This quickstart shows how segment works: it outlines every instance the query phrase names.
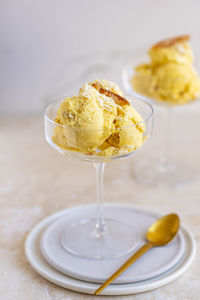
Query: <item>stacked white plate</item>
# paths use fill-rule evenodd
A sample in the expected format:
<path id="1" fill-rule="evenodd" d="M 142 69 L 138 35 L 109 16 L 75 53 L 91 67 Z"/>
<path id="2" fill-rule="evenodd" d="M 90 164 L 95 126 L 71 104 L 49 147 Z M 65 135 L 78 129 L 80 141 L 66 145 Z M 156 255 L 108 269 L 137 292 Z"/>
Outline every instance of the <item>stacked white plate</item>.
<path id="1" fill-rule="evenodd" d="M 114 259 L 98 260 L 93 260 L 77 257 L 65 251 L 62 247 L 59 240 L 60 235 L 69 219 L 69 218 L 78 219 L 83 215 L 86 217 L 94 216 L 97 208 L 93 205 L 85 205 L 76 207 L 58 212 L 48 217 L 35 226 L 29 234 L 25 244 L 25 250 L 27 258 L 34 269 L 42 276 L 48 280 L 58 285 L 68 289 L 85 293 L 92 294 L 98 288 L 100 283 L 104 281 L 120 266 L 130 257 L 132 253 Z M 195 256 L 196 248 L 194 239 L 191 233 L 182 225 L 179 233 L 171 243 L 163 247 L 157 247 L 150 250 L 127 270 L 122 274 L 109 286 L 102 292 L 102 295 L 123 295 L 143 292 L 157 288 L 174 280 L 186 271 L 192 262 Z M 159 216 L 143 210 L 139 210 L 132 206 L 124 205 L 110 205 L 105 206 L 104 213 L 106 217 L 115 218 L 133 226 L 134 222 L 138 235 L 142 238 L 134 252 L 145 242 L 145 234 L 148 228 Z"/>

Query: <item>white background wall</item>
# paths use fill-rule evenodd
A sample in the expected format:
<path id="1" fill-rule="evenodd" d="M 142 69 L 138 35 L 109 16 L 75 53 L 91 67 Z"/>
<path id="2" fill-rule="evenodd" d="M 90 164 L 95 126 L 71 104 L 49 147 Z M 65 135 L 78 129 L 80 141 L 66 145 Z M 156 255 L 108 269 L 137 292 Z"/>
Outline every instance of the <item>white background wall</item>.
<path id="1" fill-rule="evenodd" d="M 80 71 L 83 72 L 86 64 L 76 69 L 72 69 L 72 61 L 79 65 L 78 57 L 87 55 L 91 53 L 95 61 L 95 53 L 108 53 L 113 50 L 125 53 L 129 50 L 141 49 L 164 37 L 187 33 L 192 34 L 192 45 L 196 55 L 196 60 L 200 60 L 200 1 L 194 0 L 94 0 L 0 0 L 0 113 L 40 112 L 47 101 L 59 91 L 60 82 L 64 76 L 66 83 L 73 78 L 77 78 Z"/>

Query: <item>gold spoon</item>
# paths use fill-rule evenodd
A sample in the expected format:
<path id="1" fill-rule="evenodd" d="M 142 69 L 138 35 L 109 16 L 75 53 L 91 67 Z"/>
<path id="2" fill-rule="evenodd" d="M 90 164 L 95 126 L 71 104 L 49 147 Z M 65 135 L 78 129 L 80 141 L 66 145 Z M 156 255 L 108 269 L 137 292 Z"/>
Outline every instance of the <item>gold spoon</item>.
<path id="1" fill-rule="evenodd" d="M 154 223 L 150 226 L 146 234 L 146 238 L 148 242 L 145 244 L 134 254 L 112 275 L 96 290 L 94 294 L 96 295 L 100 294 L 102 290 L 103 290 L 114 280 L 130 266 L 145 253 L 150 249 L 156 246 L 163 246 L 169 243 L 176 235 L 179 229 L 180 225 L 180 220 L 177 214 L 169 214 L 159 219 Z"/>

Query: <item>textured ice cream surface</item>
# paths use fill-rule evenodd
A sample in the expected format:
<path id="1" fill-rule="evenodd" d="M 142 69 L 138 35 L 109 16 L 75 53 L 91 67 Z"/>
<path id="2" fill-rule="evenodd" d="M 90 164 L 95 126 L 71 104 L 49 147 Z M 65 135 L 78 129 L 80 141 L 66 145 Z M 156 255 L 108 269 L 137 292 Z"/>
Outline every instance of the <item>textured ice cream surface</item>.
<path id="1" fill-rule="evenodd" d="M 57 120 L 59 124 L 64 125 L 63 129 L 63 133 L 66 139 L 69 146 L 79 149 L 83 151 L 91 151 L 97 148 L 110 134 L 109 130 L 114 128 L 113 122 L 116 114 L 116 107 L 113 100 L 109 99 L 105 96 L 100 94 L 90 85 L 86 84 L 80 91 L 79 96 L 66 99 L 61 105 L 58 111 L 57 116 Z M 105 129 L 110 129 L 107 131 L 103 130 Z"/>
<path id="2" fill-rule="evenodd" d="M 200 81 L 198 76 L 192 65 L 193 59 L 193 54 L 190 45 L 188 44 L 189 36 L 181 36 L 174 38 L 164 40 L 152 46 L 148 52 L 150 59 L 150 63 L 138 65 L 135 69 L 135 73 L 131 80 L 131 83 L 134 89 L 139 93 L 155 99 L 168 102 L 172 104 L 182 104 L 190 102 L 200 96 Z"/>
<path id="3" fill-rule="evenodd" d="M 134 149 L 138 148 L 142 145 L 143 141 L 143 133 L 145 130 L 145 124 L 140 122 L 144 121 L 143 120 L 139 113 L 135 110 L 133 106 L 129 106 L 125 105 L 123 108 L 123 110 L 119 110 L 117 116 L 115 120 L 115 129 L 120 128 L 118 133 L 114 132 L 109 138 L 108 141 L 110 141 L 110 144 L 120 148 L 127 146 L 129 147 L 133 147 Z M 134 126 L 133 125 L 133 124 L 139 124 Z M 111 142 L 114 140 L 116 142 Z"/>
<path id="4" fill-rule="evenodd" d="M 118 101 L 123 105 L 119 105 L 115 98 L 108 96 L 111 93 L 121 96 L 124 100 L 122 91 L 114 83 L 104 80 L 94 80 L 96 81 L 84 85 L 80 90 L 78 95 L 70 98 L 66 98 L 60 106 L 57 112 L 56 122 L 61 125 L 56 126 L 52 140 L 53 142 L 62 147 L 69 150 L 74 150 L 93 155 L 106 156 L 116 155 L 123 151 L 125 152 L 129 152 L 134 150 L 142 145 L 144 140 L 145 125 L 141 116 L 130 104 L 128 101 L 122 102 Z M 104 91 L 109 91 L 105 94 L 101 93 L 95 86 L 97 86 Z M 144 123 L 136 125 L 139 121 Z"/>

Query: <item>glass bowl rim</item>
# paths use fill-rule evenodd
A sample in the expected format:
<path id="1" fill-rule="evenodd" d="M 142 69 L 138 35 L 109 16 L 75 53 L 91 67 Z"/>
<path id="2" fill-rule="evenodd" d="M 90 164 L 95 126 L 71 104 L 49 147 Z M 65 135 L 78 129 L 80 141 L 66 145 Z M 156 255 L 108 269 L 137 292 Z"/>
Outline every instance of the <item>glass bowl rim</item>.
<path id="1" fill-rule="evenodd" d="M 78 128 L 73 126 L 63 125 L 59 123 L 58 123 L 54 120 L 53 120 L 47 115 L 47 111 L 50 106 L 54 103 L 55 103 L 59 100 L 63 100 L 67 98 L 68 97 L 60 97 L 56 98 L 48 103 L 47 104 L 45 107 L 44 112 L 44 117 L 51 123 L 57 126 L 64 128 L 68 128 L 72 129 L 73 128 L 80 131 L 88 131 L 86 132 L 92 131 L 90 132 L 96 131 L 101 132 L 110 131 L 114 131 L 112 132 L 119 130 L 127 129 L 132 127 L 136 127 L 137 125 L 145 123 L 152 118 L 153 114 L 154 114 L 154 110 L 153 106 L 148 98 L 142 95 L 136 95 L 134 96 L 126 96 L 127 99 L 133 100 L 135 99 L 140 101 L 146 104 L 150 108 L 150 112 L 147 118 L 143 119 L 143 121 L 127 126 L 115 128 L 97 129 L 93 128 L 95 129 Z M 139 114 L 141 113 L 136 110 Z"/>

